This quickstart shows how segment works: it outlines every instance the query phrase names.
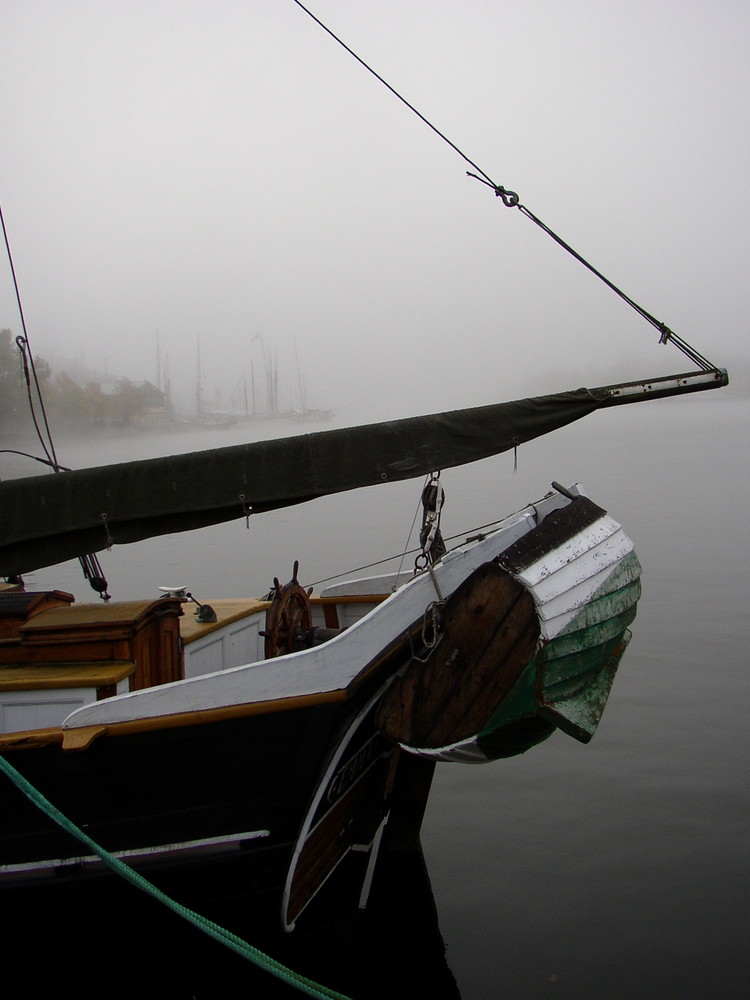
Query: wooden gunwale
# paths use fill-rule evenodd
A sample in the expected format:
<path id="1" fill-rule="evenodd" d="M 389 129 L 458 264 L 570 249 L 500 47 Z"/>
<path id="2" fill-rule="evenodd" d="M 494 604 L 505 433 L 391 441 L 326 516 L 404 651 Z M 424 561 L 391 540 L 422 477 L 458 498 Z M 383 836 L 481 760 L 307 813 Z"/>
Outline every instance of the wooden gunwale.
<path id="1" fill-rule="evenodd" d="M 217 708 L 178 713 L 85 727 L 52 728 L 0 734 L 0 752 L 11 751 L 60 743 L 64 750 L 84 750 L 99 736 L 119 736 L 221 722 L 226 720 L 287 711 L 350 700 L 359 689 L 398 655 L 399 648 L 421 629 L 421 620 L 394 640 L 392 644 L 358 674 L 347 688 L 337 689 L 305 695 L 245 703 Z"/>
<path id="2" fill-rule="evenodd" d="M 139 733 L 215 723 L 227 720 L 284 711 L 291 711 L 312 706 L 345 701 L 350 698 L 350 692 L 344 689 L 314 694 L 190 712 L 186 712 L 94 726 L 65 729 L 61 727 L 0 734 L 0 751 L 4 752 L 59 743 L 65 748 L 85 749 L 98 735 L 123 736 Z M 89 741 L 77 739 L 78 734 L 84 734 L 90 731 L 95 731 Z"/>
<path id="3" fill-rule="evenodd" d="M 63 743 L 63 730 L 59 727 L 49 727 L 32 730 L 0 734 L 0 752 L 8 752 L 18 750 L 34 749 Z"/>

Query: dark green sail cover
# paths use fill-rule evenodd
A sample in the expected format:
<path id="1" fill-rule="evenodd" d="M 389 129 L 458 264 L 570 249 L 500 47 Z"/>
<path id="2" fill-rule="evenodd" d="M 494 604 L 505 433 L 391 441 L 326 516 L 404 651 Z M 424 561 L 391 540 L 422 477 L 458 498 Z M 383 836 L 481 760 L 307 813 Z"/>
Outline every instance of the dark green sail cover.
<path id="1" fill-rule="evenodd" d="M 596 409 L 603 401 L 585 388 L 573 391 L 487 406 L 173 456 L 48 475 L 0 483 L 0 574 L 23 573 L 117 544 L 132 542 L 161 534 L 189 530 L 244 516 L 248 508 L 257 513 L 356 488 L 421 476 L 432 471 L 469 463 L 507 450 L 570 423 Z"/>
<path id="2" fill-rule="evenodd" d="M 406 479 L 468 463 L 500 453 L 577 420 L 597 408 L 713 388 L 729 384 L 725 370 L 715 370 L 547 395 L 487 406 L 168 457 L 55 474 L 0 483 L 0 575 L 23 573 L 108 547 L 168 533 L 189 530 L 257 513 L 360 487 Z"/>

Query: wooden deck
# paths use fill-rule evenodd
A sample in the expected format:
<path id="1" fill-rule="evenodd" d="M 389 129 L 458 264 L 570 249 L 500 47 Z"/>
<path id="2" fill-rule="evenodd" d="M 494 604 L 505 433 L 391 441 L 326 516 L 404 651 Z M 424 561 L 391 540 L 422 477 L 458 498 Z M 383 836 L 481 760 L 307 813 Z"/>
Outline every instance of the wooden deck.
<path id="1" fill-rule="evenodd" d="M 180 620 L 180 635 L 183 643 L 187 645 L 234 622 L 266 610 L 270 606 L 270 602 L 252 598 L 242 598 L 238 599 L 220 599 L 207 602 L 216 612 L 217 622 L 205 623 L 196 620 L 195 616 L 190 611 L 191 605 L 183 605 L 184 614 Z"/>

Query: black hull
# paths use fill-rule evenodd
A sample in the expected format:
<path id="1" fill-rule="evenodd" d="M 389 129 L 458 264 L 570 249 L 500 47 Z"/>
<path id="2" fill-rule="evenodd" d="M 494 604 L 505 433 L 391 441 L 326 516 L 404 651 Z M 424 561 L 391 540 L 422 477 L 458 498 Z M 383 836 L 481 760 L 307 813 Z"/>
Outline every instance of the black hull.
<path id="1" fill-rule="evenodd" d="M 85 752 L 68 753 L 53 745 L 9 754 L 12 764 L 60 811 L 105 850 L 114 855 L 188 906 L 244 895 L 252 895 L 260 921 L 281 928 L 280 906 L 291 858 L 312 798 L 331 757 L 363 705 L 335 702 L 281 712 L 96 740 Z M 72 892 L 106 890 L 121 879 L 83 844 L 41 811 L 5 776 L 0 781 L 0 813 L 4 818 L 0 840 L 0 893 L 5 907 L 16 890 L 59 899 Z M 376 738 L 368 715 L 352 747 Z M 380 738 L 380 770 L 390 765 L 394 749 Z M 332 871 L 345 855 L 329 861 Z M 324 881 L 309 888 L 312 898 Z"/>
<path id="2" fill-rule="evenodd" d="M 109 852 L 135 851 L 157 852 L 160 846 L 215 841 L 222 843 L 247 833 L 247 841 L 263 841 L 266 846 L 277 846 L 293 839 L 300 816 L 342 713 L 338 705 L 325 705 L 292 711 L 99 739 L 85 752 L 67 753 L 55 745 L 11 754 L 8 759 L 54 806 Z M 0 840 L 0 864 L 5 865 L 75 857 L 90 852 L 43 814 L 5 778 L 0 785 L 0 810 L 4 818 Z M 256 836 L 266 830 L 270 836 Z"/>
<path id="3" fill-rule="evenodd" d="M 418 982 L 434 982 L 434 997 L 459 997 L 445 958 L 418 837 L 434 764 L 387 749 L 377 757 L 392 775 L 386 808 L 390 810 L 366 908 L 359 907 L 372 852 L 348 852 L 337 863 L 295 923 L 295 934 L 285 934 L 281 917 L 284 888 L 297 840 L 320 785 L 338 787 L 352 766 L 379 737 L 372 729 L 366 699 L 356 706 L 337 703 L 285 713 L 95 741 L 87 751 L 71 755 L 51 746 L 12 754 L 14 764 L 92 837 L 113 853 L 165 842 L 174 829 L 188 830 L 193 839 L 217 838 L 211 845 L 125 859 L 167 897 L 223 927 L 297 972 L 354 997 L 379 997 L 390 982 L 390 996 L 413 996 Z M 225 949 L 157 899 L 119 877 L 100 861 L 74 864 L 69 859 L 87 850 L 31 804 L 5 777 L 0 784 L 0 808 L 7 819 L 2 838 L 3 864 L 69 858 L 66 864 L 5 874 L 0 884 L 3 912 L 13 915 L 5 944 L 25 967 L 45 956 L 44 967 L 35 973 L 35 985 L 59 989 L 61 972 L 82 949 L 88 957 L 79 996 L 99 996 L 114 974 L 121 990 L 143 992 L 144 977 L 157 973 L 159 997 L 226 997 L 227 976 L 266 997 L 298 997 L 298 991 Z M 332 783 L 326 784 L 341 737 L 355 729 Z M 266 822 L 270 836 L 237 841 L 232 837 L 261 823 Z M 407 949 L 415 981 L 404 978 L 403 967 Z"/>

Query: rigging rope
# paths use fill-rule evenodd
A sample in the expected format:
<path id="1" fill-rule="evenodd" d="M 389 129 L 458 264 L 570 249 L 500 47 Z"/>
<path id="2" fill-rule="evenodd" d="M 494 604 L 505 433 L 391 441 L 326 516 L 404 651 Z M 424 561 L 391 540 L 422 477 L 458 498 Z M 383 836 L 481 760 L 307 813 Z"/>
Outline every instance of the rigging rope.
<path id="1" fill-rule="evenodd" d="M 289 969 L 280 962 L 251 945 L 236 935 L 193 910 L 177 902 L 163 892 L 128 865 L 104 849 L 52 804 L 14 767 L 4 757 L 0 755 L 0 769 L 33 804 L 63 829 L 96 854 L 109 868 L 139 889 L 164 905 L 185 920 L 243 958 L 309 996 L 326 1000 L 349 1000 L 345 996 Z"/>
<path id="2" fill-rule="evenodd" d="M 410 554 L 409 546 L 420 511 L 421 501 L 421 494 L 420 499 L 416 504 L 413 519 L 409 530 L 395 575 L 397 581 L 399 581 L 406 556 Z M 388 562 L 397 557 L 389 557 L 371 564 L 367 568 Z M 424 478 L 423 491 L 429 481 L 429 475 Z M 319 582 L 327 582 L 328 579 L 334 579 L 337 577 L 330 577 L 325 580 Z M 358 570 L 351 570 L 345 572 L 358 572 Z M 412 552 L 418 550 L 411 550 Z M 337 574 L 339 576 L 344 574 Z"/>
<path id="3" fill-rule="evenodd" d="M 314 589 L 319 587 L 323 584 L 351 574 L 386 565 L 398 559 L 400 560 L 398 569 L 394 575 L 400 576 L 403 563 L 407 556 L 416 555 L 421 552 L 421 548 L 413 548 L 353 568 L 347 569 L 305 585 Z M 464 544 L 484 537 L 485 532 L 495 528 L 505 518 L 500 518 L 494 521 L 445 537 L 444 542 L 455 542 L 459 544 Z"/>
<path id="4" fill-rule="evenodd" d="M 53 466 L 57 466 L 57 459 L 34 361 L 30 346 L 24 312 L 23 308 L 7 231 L 1 204 L 0 206 L 0 223 L 2 229 L 23 333 L 23 337 L 17 337 L 16 342 L 22 354 L 29 401 L 32 417 L 42 448 Z M 29 377 L 29 365 L 31 371 L 44 422 L 47 440 L 46 442 L 39 426 L 31 393 L 31 381 Z"/>
<path id="5" fill-rule="evenodd" d="M 29 408 L 36 433 L 47 459 L 36 459 L 50 466 L 55 473 L 69 470 L 58 462 L 48 418 L 29 338 L 7 230 L 1 204 L 0 207 L 0 220 L 23 332 L 23 336 L 16 337 L 16 344 L 21 354 Z M 97 556 L 93 553 L 79 556 L 79 561 L 84 577 L 105 602 L 109 601 L 108 584 Z M 35 394 L 44 423 L 44 433 L 40 426 L 34 401 Z"/>
<path id="6" fill-rule="evenodd" d="M 292 1 L 317 24 L 337 43 L 384 86 L 444 142 L 478 173 L 467 171 L 467 175 L 478 180 L 492 189 L 497 197 L 501 198 L 506 207 L 516 208 L 605 284 L 642 317 L 659 331 L 659 343 L 666 344 L 670 342 L 700 368 L 707 371 L 718 370 L 718 366 L 714 365 L 665 324 L 657 319 L 614 284 L 525 206 L 521 204 L 517 193 L 495 183 L 493 179 L 367 63 L 299 0 Z"/>
<path id="7" fill-rule="evenodd" d="M 51 461 L 29 453 L 14 449 L 0 449 L 0 454 L 13 454 L 36 461 L 42 464 L 64 471 L 71 471 L 69 467 L 58 465 Z"/>

